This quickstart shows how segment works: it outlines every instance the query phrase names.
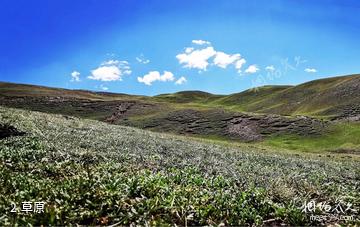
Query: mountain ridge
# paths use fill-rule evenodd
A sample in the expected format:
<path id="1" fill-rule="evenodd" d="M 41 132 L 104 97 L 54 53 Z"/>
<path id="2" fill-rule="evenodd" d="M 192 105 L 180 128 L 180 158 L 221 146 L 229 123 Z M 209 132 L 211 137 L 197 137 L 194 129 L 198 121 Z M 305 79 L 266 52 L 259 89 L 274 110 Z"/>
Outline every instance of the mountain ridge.
<path id="1" fill-rule="evenodd" d="M 130 95 L 121 93 L 103 92 L 74 89 L 74 90 L 33 85 L 0 82 L 0 104 L 11 103 L 12 98 L 17 99 L 21 97 L 35 98 L 46 97 L 46 99 L 52 99 L 83 100 L 112 102 L 121 101 L 130 101 L 146 103 L 152 106 L 164 106 L 177 108 L 183 108 L 189 106 L 192 108 L 220 108 L 238 112 L 243 112 L 267 114 L 276 114 L 289 116 L 302 115 L 329 118 L 327 117 L 336 118 L 352 117 L 360 115 L 360 74 L 355 74 L 351 75 L 326 78 L 310 81 L 295 86 L 285 85 L 268 85 L 256 88 L 248 89 L 244 91 L 227 95 L 222 95 L 212 94 L 208 92 L 194 90 L 151 96 Z"/>

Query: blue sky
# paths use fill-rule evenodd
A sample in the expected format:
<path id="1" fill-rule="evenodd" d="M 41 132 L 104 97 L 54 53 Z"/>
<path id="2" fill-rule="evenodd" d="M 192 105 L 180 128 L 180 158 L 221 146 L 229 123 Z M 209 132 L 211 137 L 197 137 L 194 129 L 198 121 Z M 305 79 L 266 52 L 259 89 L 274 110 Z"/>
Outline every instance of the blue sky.
<path id="1" fill-rule="evenodd" d="M 221 94 L 227 94 L 241 91 L 252 87 L 273 84 L 296 84 L 315 79 L 339 75 L 360 73 L 360 2 L 355 0 L 350 1 L 320 0 L 316 1 L 266 0 L 243 1 L 239 0 L 196 0 L 169 1 L 157 0 L 74 0 L 51 1 L 46 0 L 2 0 L 0 10 L 0 81 L 34 84 L 75 89 L 106 90 L 112 92 L 149 95 L 187 90 L 201 90 Z"/>

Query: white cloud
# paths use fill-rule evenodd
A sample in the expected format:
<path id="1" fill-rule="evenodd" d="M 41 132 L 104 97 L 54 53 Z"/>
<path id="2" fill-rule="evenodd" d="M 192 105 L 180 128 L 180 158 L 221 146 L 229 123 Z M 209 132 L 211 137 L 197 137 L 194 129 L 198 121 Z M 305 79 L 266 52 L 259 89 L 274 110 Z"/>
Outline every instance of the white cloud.
<path id="1" fill-rule="evenodd" d="M 259 67 L 258 69 L 257 65 L 250 65 L 245 71 L 245 73 L 249 73 L 252 74 L 257 72 L 258 70 L 259 72 Z"/>
<path id="2" fill-rule="evenodd" d="M 177 80 L 176 80 L 175 84 L 178 85 L 180 85 L 188 81 L 187 80 L 186 78 L 182 76 L 183 77 L 181 77 Z"/>
<path id="3" fill-rule="evenodd" d="M 271 72 L 275 71 L 275 67 L 272 65 L 268 65 L 270 66 L 266 66 L 265 69 L 266 70 Z"/>
<path id="4" fill-rule="evenodd" d="M 145 58 L 143 54 L 142 54 L 138 57 L 136 57 L 136 59 L 139 63 L 146 64 L 150 63 L 150 60 Z"/>
<path id="5" fill-rule="evenodd" d="M 207 44 L 208 45 L 212 44 L 208 41 L 200 40 L 192 40 L 193 45 L 194 44 L 201 45 Z"/>
<path id="6" fill-rule="evenodd" d="M 187 53 L 182 53 L 177 55 L 176 57 L 179 61 L 180 64 L 184 64 L 184 67 L 189 68 L 194 68 L 202 70 L 206 70 L 209 64 L 208 60 L 216 54 L 216 52 L 213 47 L 208 47 L 198 50 L 193 50 Z"/>
<path id="7" fill-rule="evenodd" d="M 91 75 L 87 77 L 89 79 L 103 81 L 120 81 L 122 80 L 122 76 L 126 75 L 130 75 L 132 71 L 131 70 L 128 62 L 126 61 L 113 60 L 110 60 L 103 62 L 99 67 L 91 71 Z"/>
<path id="8" fill-rule="evenodd" d="M 138 82 L 143 83 L 149 86 L 151 86 L 153 82 L 158 81 L 166 82 L 167 81 L 171 81 L 175 80 L 173 73 L 172 73 L 168 71 L 164 71 L 164 72 L 161 76 L 160 72 L 156 71 L 150 71 L 150 72 L 142 77 L 139 77 L 137 78 Z"/>
<path id="9" fill-rule="evenodd" d="M 109 88 L 101 84 L 100 86 L 99 86 L 101 90 L 106 91 L 109 89 Z"/>
<path id="10" fill-rule="evenodd" d="M 306 68 L 304 71 L 308 73 L 315 73 L 318 71 L 314 68 Z"/>
<path id="11" fill-rule="evenodd" d="M 224 53 L 225 52 L 217 51 L 215 57 L 213 61 L 216 66 L 220 67 L 225 69 L 228 65 L 232 64 L 237 61 L 240 60 L 241 56 L 240 54 L 234 54 L 232 55 Z"/>
<path id="12" fill-rule="evenodd" d="M 120 70 L 117 66 L 101 66 L 96 69 L 91 71 L 91 75 L 87 78 L 94 80 L 107 81 L 111 81 L 122 80 L 121 75 L 122 77 L 122 74 Z"/>
<path id="13" fill-rule="evenodd" d="M 241 58 L 241 59 L 236 61 L 235 64 L 235 68 L 239 71 L 237 72 L 241 73 L 241 69 L 242 67 L 246 62 L 247 61 L 243 58 Z"/>
<path id="14" fill-rule="evenodd" d="M 237 69 L 240 74 L 241 72 L 241 68 L 247 61 L 238 53 L 233 54 L 229 54 L 224 52 L 215 50 L 211 43 L 207 41 L 199 40 L 192 40 L 193 43 L 201 45 L 206 44 L 210 46 L 204 47 L 186 47 L 183 53 L 176 55 L 176 57 L 180 63 L 186 68 L 191 68 L 198 69 L 200 73 L 207 70 L 210 65 L 219 67 L 225 69 L 230 65 L 232 65 Z"/>
<path id="15" fill-rule="evenodd" d="M 173 81 L 175 79 L 173 73 L 168 71 L 164 71 L 163 75 L 160 76 L 160 81 L 165 81 L 163 82 L 168 81 Z"/>
<path id="16" fill-rule="evenodd" d="M 79 78 L 80 74 L 78 71 L 74 71 L 71 73 L 71 77 L 72 77 L 70 81 L 73 82 L 80 82 L 80 76 Z"/>

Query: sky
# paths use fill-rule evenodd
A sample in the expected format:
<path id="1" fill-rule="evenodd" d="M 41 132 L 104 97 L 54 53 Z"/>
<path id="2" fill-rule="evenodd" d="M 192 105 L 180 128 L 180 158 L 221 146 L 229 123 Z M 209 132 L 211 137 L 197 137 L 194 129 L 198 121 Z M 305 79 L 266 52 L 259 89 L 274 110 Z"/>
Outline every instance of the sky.
<path id="1" fill-rule="evenodd" d="M 200 90 L 218 94 L 229 94 L 264 85 L 293 85 L 320 78 L 360 73 L 360 1 L 354 0 L 337 1 L 333 0 L 255 0 L 251 1 L 239 0 L 177 0 L 53 0 L 2 0 L 0 10 L 0 81 L 31 84 L 72 89 L 82 89 L 144 95 L 153 95 L 188 90 Z"/>

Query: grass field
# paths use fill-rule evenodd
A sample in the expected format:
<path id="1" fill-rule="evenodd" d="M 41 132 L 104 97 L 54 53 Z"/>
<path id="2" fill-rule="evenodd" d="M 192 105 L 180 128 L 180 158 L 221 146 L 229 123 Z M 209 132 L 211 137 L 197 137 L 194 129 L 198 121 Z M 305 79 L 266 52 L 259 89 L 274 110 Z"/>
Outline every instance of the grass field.
<path id="1" fill-rule="evenodd" d="M 163 95 L 157 96 L 157 100 L 162 100 L 167 102 L 178 103 L 182 104 L 187 103 L 209 108 L 214 107 L 236 111 L 256 113 L 272 113 L 284 115 L 304 115 L 325 118 L 332 117 L 341 114 L 346 108 L 359 113 L 359 109 L 360 97 L 359 93 L 360 87 L 360 74 L 341 76 L 310 81 L 296 86 L 281 86 L 277 85 L 273 86 L 266 86 L 254 88 L 241 92 L 223 96 L 200 92 L 181 92 L 173 94 Z"/>
<path id="2" fill-rule="evenodd" d="M 268 149 L 247 144 L 227 145 L 215 142 L 157 133 L 85 119 L 0 107 L 0 123 L 12 125 L 22 131 L 27 132 L 25 136 L 9 137 L 0 141 L 0 225 L 42 225 L 60 225 L 81 224 L 86 225 L 135 224 L 224 225 L 264 224 L 317 225 L 326 223 L 310 220 L 309 215 L 301 211 L 301 206 L 307 201 L 327 202 L 333 206 L 340 202 L 345 207 L 349 203 L 357 210 L 350 214 L 359 219 L 360 195 L 359 189 L 360 175 L 360 164 L 358 159 L 350 156 L 346 158 L 321 156 L 301 153 L 279 152 L 274 148 Z M 25 214 L 19 210 L 21 203 L 26 201 L 35 202 L 45 202 L 45 212 L 40 214 L 34 213 Z M 12 203 L 17 204 L 17 213 L 11 213 Z M 359 224 L 359 220 L 345 222 L 337 221 L 344 224 Z"/>
<path id="3" fill-rule="evenodd" d="M 360 123 L 356 123 L 342 122 L 343 123 L 338 123 L 332 126 L 331 130 L 327 133 L 323 135 L 317 136 L 296 136 L 292 135 L 274 136 L 265 140 L 262 144 L 268 145 L 275 148 L 285 148 L 290 150 L 294 150 L 308 152 L 318 152 L 316 153 L 328 152 L 348 154 L 360 154 Z"/>
<path id="4" fill-rule="evenodd" d="M 356 122 L 360 115 L 360 75 L 349 75 L 317 80 L 294 86 L 265 86 L 227 95 L 216 95 L 199 91 L 184 91 L 171 94 L 164 94 L 151 97 L 80 90 L 71 90 L 30 85 L 7 83 L 0 82 L 0 105 L 49 113 L 62 114 L 103 121 L 121 125 L 131 126 L 150 130 L 178 134 L 186 134 L 194 136 L 224 140 L 247 141 L 253 139 L 265 146 L 272 147 L 272 149 L 287 149 L 299 151 L 323 153 L 330 152 L 348 154 L 360 154 L 360 124 Z M 277 126 L 268 121 L 261 121 L 247 124 L 254 136 L 234 135 L 229 132 L 233 125 L 229 119 L 233 116 L 245 113 L 255 117 L 265 118 L 275 113 L 287 118 L 294 118 L 306 116 L 323 122 L 330 131 L 326 130 L 317 124 L 311 125 L 310 129 L 304 130 L 309 123 L 298 125 L 292 130 L 287 129 L 294 127 L 290 124 L 284 124 L 284 119 L 278 121 Z M 274 128 L 283 129 L 275 132 Z"/>
<path id="5" fill-rule="evenodd" d="M 101 92 L 96 92 L 81 90 L 71 90 L 30 85 L 0 82 L 0 96 L 9 97 L 40 97 L 44 96 L 73 98 L 80 100 L 106 101 L 123 100 L 132 100 L 141 101 L 149 103 L 165 103 L 169 110 L 173 109 L 190 107 L 199 109 L 216 108 L 220 108 L 235 111 L 258 113 L 272 113 L 284 115 L 303 115 L 327 118 L 343 114 L 345 109 L 359 113 L 360 95 L 359 97 L 360 83 L 360 74 L 341 76 L 315 80 L 294 86 L 278 85 L 253 88 L 237 93 L 226 95 L 217 95 L 200 91 L 184 91 L 171 94 L 163 94 L 152 97 Z"/>

